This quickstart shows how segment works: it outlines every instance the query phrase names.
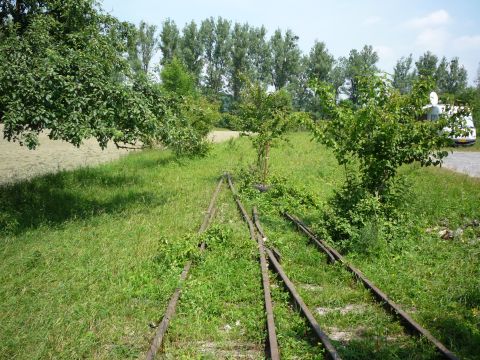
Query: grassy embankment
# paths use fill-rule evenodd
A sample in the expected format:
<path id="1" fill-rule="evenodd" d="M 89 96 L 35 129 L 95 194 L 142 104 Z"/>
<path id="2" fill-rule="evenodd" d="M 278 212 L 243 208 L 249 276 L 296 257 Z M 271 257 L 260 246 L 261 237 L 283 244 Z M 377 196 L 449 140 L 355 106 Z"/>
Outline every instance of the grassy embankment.
<path id="1" fill-rule="evenodd" d="M 247 138 L 216 145 L 210 157 L 177 162 L 169 152 L 149 151 L 132 155 L 108 165 L 47 176 L 0 189 L 0 249 L 2 256 L 0 267 L 0 359 L 57 358 L 135 358 L 143 355 L 155 330 L 148 325 L 158 321 L 175 286 L 184 261 L 199 240 L 193 235 L 198 228 L 219 174 L 226 170 L 234 172 L 248 165 L 254 156 Z M 463 358 L 475 359 L 480 352 L 480 245 L 478 228 L 467 228 L 462 237 L 452 240 L 441 240 L 435 231 L 428 233 L 424 230 L 446 223 L 453 229 L 474 219 L 480 219 L 480 181 L 439 169 L 405 168 L 414 185 L 408 229 L 374 255 L 349 254 L 350 259 L 436 336 Z M 204 256 L 196 259 L 165 344 L 165 358 L 226 357 L 241 353 L 258 359 L 263 356 L 264 325 L 261 284 L 255 249 L 225 187 L 220 196 L 214 230 L 207 237 L 208 247 Z M 399 325 L 370 300 L 368 293 L 343 270 L 326 264 L 322 255 L 288 224 L 274 213 L 262 215 L 266 232 L 282 253 L 285 268 L 310 306 L 317 309 L 317 320 L 337 339 L 336 343 L 346 357 L 364 358 L 431 357 L 431 348 L 405 335 Z M 272 152 L 272 173 L 286 177 L 291 184 L 302 184 L 322 202 L 343 182 L 344 175 L 329 152 L 309 140 L 306 134 L 293 134 L 290 143 Z M 320 349 L 308 339 L 308 330 L 300 317 L 289 307 L 287 294 L 278 286 L 273 289 L 280 347 L 283 357 L 316 358 Z M 312 222 L 319 214 L 304 208 L 301 214 Z M 257 205 L 262 213 L 262 198 Z"/>

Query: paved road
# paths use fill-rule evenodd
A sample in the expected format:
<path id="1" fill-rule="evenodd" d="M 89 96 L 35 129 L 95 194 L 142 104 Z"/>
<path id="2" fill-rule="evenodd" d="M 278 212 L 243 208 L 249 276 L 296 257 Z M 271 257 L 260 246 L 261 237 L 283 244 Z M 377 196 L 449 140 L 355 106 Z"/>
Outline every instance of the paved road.
<path id="1" fill-rule="evenodd" d="M 443 167 L 459 172 L 467 174 L 473 177 L 480 177 L 480 152 L 465 152 L 457 151 L 447 157 L 444 162 Z"/>
<path id="2" fill-rule="evenodd" d="M 85 140 L 83 145 L 78 148 L 64 141 L 51 141 L 45 133 L 41 133 L 39 137 L 40 145 L 36 150 L 31 150 L 16 143 L 9 142 L 3 139 L 3 125 L 0 124 L 0 185 L 44 174 L 56 172 L 60 170 L 67 170 L 85 166 L 89 166 L 106 162 L 111 161 L 127 154 L 130 151 L 123 149 L 117 149 L 114 144 L 109 144 L 105 150 L 102 150 L 94 139 Z M 209 135 L 209 139 L 214 142 L 221 142 L 239 136 L 239 132 L 227 131 L 214 131 Z"/>

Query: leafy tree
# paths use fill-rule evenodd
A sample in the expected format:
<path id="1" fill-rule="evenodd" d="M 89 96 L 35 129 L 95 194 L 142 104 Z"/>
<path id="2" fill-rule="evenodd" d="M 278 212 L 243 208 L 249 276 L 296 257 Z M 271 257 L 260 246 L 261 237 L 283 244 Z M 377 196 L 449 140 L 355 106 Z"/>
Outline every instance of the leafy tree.
<path id="1" fill-rule="evenodd" d="M 127 47 L 125 56 L 129 63 L 134 74 L 139 75 L 142 71 L 142 60 L 141 62 L 138 46 L 139 48 L 139 33 L 137 29 L 134 24 L 128 23 L 120 23 L 118 29 L 119 33 L 125 33 L 126 48 Z"/>
<path id="2" fill-rule="evenodd" d="M 428 51 L 421 56 L 420 56 L 417 62 L 415 62 L 416 68 L 416 72 L 419 76 L 428 77 L 434 77 L 437 70 L 437 67 L 438 57 L 429 51 Z"/>
<path id="3" fill-rule="evenodd" d="M 314 115 L 317 119 L 321 116 L 321 112 L 319 112 L 320 104 L 318 104 L 318 99 L 309 87 L 310 80 L 325 81 L 329 80 L 334 60 L 333 56 L 328 51 L 324 43 L 322 42 L 315 41 L 315 43 L 307 56 L 302 56 L 300 63 L 298 74 L 288 87 L 289 90 L 292 94 L 294 107 L 296 110 L 307 111 Z"/>
<path id="4" fill-rule="evenodd" d="M 137 83 L 138 89 L 147 101 L 151 110 L 157 118 L 162 120 L 162 125 L 156 133 L 152 134 L 151 143 L 159 143 L 171 149 L 178 155 L 196 156 L 206 154 L 209 148 L 207 137 L 213 123 L 219 120 L 218 105 L 209 101 L 200 95 L 196 90 L 193 76 L 189 74 L 180 60 L 174 57 L 171 62 L 164 65 L 161 72 L 162 85 L 157 84 L 146 81 Z"/>
<path id="5" fill-rule="evenodd" d="M 231 59 L 229 69 L 229 86 L 233 95 L 234 101 L 239 101 L 240 93 L 244 85 L 246 78 L 250 73 L 250 62 L 248 57 L 249 45 L 249 25 L 236 23 L 234 26 L 231 39 Z"/>
<path id="6" fill-rule="evenodd" d="M 160 34 L 159 48 L 161 49 L 162 57 L 160 62 L 162 66 L 163 65 L 172 61 L 174 57 L 178 56 L 179 50 L 180 34 L 177 26 L 173 20 L 169 19 L 163 22 L 162 27 Z"/>
<path id="7" fill-rule="evenodd" d="M 213 62 L 215 43 L 215 21 L 212 17 L 207 19 L 203 20 L 200 26 L 199 34 L 203 49 L 204 49 L 204 60 L 206 66 L 210 66 Z"/>
<path id="8" fill-rule="evenodd" d="M 411 91 L 415 74 L 412 69 L 412 65 L 413 61 L 412 54 L 407 57 L 402 57 L 398 60 L 394 69 L 393 80 L 393 86 L 400 91 L 401 94 L 405 94 Z"/>
<path id="9" fill-rule="evenodd" d="M 147 81 L 140 81 L 135 84 L 137 91 L 141 93 L 155 117 L 162 120 L 161 126 L 153 133 L 149 139 L 149 144 L 153 145 L 160 144 L 170 149 L 178 155 L 187 156 L 201 156 L 206 154 L 209 148 L 209 144 L 207 140 L 207 134 L 211 130 L 212 124 L 218 117 L 217 107 L 196 94 L 184 96 L 179 94 L 183 89 L 170 88 L 166 88 L 158 84 Z M 179 83 L 179 81 L 173 81 L 173 83 Z M 169 67 L 167 64 L 164 69 Z"/>
<path id="10" fill-rule="evenodd" d="M 309 79 L 315 79 L 318 81 L 327 81 L 328 77 L 333 65 L 334 59 L 332 55 L 328 51 L 324 42 L 315 41 L 315 42 L 306 60 L 306 74 Z"/>
<path id="11" fill-rule="evenodd" d="M 334 61 L 334 64 L 332 69 L 330 73 L 330 81 L 335 89 L 342 85 L 347 77 L 348 59 L 345 57 L 339 57 L 338 59 Z"/>
<path id="12" fill-rule="evenodd" d="M 253 82 L 269 83 L 271 80 L 271 73 L 270 69 L 272 64 L 271 53 L 268 41 L 266 39 L 267 30 L 263 26 L 259 28 L 250 27 L 249 38 L 248 57 L 251 64 L 252 78 Z"/>
<path id="13" fill-rule="evenodd" d="M 386 77 L 371 76 L 358 78 L 358 107 L 353 107 L 335 103 L 335 90 L 327 83 L 316 84 L 315 89 L 328 115 L 329 120 L 309 124 L 316 139 L 332 149 L 339 164 L 344 165 L 346 172 L 346 183 L 334 196 L 323 210 L 322 224 L 332 238 L 341 242 L 345 248 L 355 247 L 364 249 L 371 240 L 365 233 L 376 234 L 389 228 L 394 228 L 404 199 L 404 187 L 396 175 L 400 166 L 418 161 L 422 166 L 438 165 L 448 153 L 443 149 L 452 142 L 448 137 L 449 133 L 442 131 L 445 126 L 452 128 L 452 133 L 458 134 L 459 129 L 454 119 L 442 118 L 437 122 L 417 120 L 424 114 L 423 106 L 427 103 L 434 80 L 420 78 L 414 82 L 411 93 L 403 95 L 392 87 Z"/>
<path id="14" fill-rule="evenodd" d="M 139 27 L 137 28 L 132 24 L 125 23 L 121 25 L 126 35 L 127 47 L 127 57 L 133 71 L 138 75 L 141 71 L 144 76 L 148 73 L 150 62 L 157 49 L 157 40 L 155 35 L 156 29 L 156 25 L 149 25 L 143 21 L 141 21 Z"/>
<path id="15" fill-rule="evenodd" d="M 272 66 L 271 71 L 273 84 L 277 90 L 282 88 L 285 86 L 295 78 L 299 72 L 301 53 L 298 44 L 298 37 L 291 30 L 287 30 L 283 37 L 281 30 L 277 29 L 270 40 L 270 45 L 272 57 Z"/>
<path id="16" fill-rule="evenodd" d="M 418 120 L 424 112 L 423 107 L 429 101 L 428 97 L 432 87 L 432 82 L 422 78 L 415 82 L 411 94 L 401 95 L 393 89 L 390 83 L 383 77 L 374 76 L 358 78 L 359 107 L 355 109 L 335 104 L 335 93 L 329 84 L 316 85 L 316 90 L 325 105 L 331 120 L 322 122 L 312 128 L 318 140 L 333 148 L 338 161 L 342 165 L 349 163 L 353 159 L 358 159 L 363 186 L 366 190 L 381 197 L 386 193 L 400 165 L 417 161 L 426 166 L 439 164 L 448 153 L 442 149 L 451 142 L 446 134 L 441 131 L 445 126 L 450 125 L 453 120 L 443 119 L 437 122 L 426 122 Z"/>
<path id="17" fill-rule="evenodd" d="M 446 57 L 442 57 L 442 58 L 436 69 L 435 74 L 436 86 L 435 90 L 439 91 L 441 93 L 445 93 L 448 86 L 449 78 L 449 73 L 448 69 L 449 65 L 447 60 Z"/>
<path id="18" fill-rule="evenodd" d="M 311 110 L 314 95 L 309 88 L 309 81 L 310 79 L 307 70 L 309 65 L 307 56 L 302 56 L 299 65 L 298 69 L 298 73 L 284 88 L 291 94 L 292 98 L 292 103 L 295 110 L 302 111 L 307 111 Z"/>
<path id="19" fill-rule="evenodd" d="M 203 65 L 203 56 L 204 46 L 202 42 L 200 37 L 200 33 L 195 22 L 191 20 L 191 22 L 185 26 L 182 31 L 183 35 L 180 41 L 181 58 L 188 72 L 194 76 L 196 84 L 197 86 L 199 83 Z"/>
<path id="20" fill-rule="evenodd" d="M 138 31 L 138 37 L 140 57 L 144 73 L 148 73 L 150 63 L 153 56 L 155 55 L 157 47 L 157 40 L 156 35 L 157 27 L 154 25 L 150 25 L 141 20 Z"/>
<path id="21" fill-rule="evenodd" d="M 376 65 L 379 59 L 378 55 L 373 49 L 372 45 L 365 45 L 360 52 L 359 50 L 353 49 L 350 51 L 347 63 L 347 76 L 348 76 L 354 79 L 361 76 L 369 76 L 379 71 Z"/>
<path id="22" fill-rule="evenodd" d="M 459 65 L 459 59 L 455 57 L 449 63 L 445 57 L 443 57 L 437 69 L 435 77 L 437 81 L 437 87 L 440 93 L 457 94 L 466 89 L 467 85 L 467 72 L 464 67 Z"/>
<path id="23" fill-rule="evenodd" d="M 366 45 L 359 51 L 356 49 L 352 49 L 349 54 L 348 58 L 339 58 L 334 74 L 336 79 L 335 87 L 342 85 L 346 77 L 352 80 L 352 100 L 355 104 L 358 100 L 358 96 L 357 85 L 360 80 L 360 78 L 373 76 L 378 70 L 376 65 L 379 59 L 378 54 L 374 51 L 372 46 Z"/>
<path id="24" fill-rule="evenodd" d="M 241 120 L 241 129 L 244 131 L 249 131 L 257 134 L 251 138 L 257 153 L 257 169 L 261 175 L 261 181 L 265 185 L 268 172 L 270 148 L 275 145 L 276 141 L 282 137 L 290 126 L 292 120 L 291 113 L 292 108 L 290 94 L 284 89 L 269 93 L 265 89 L 260 83 L 256 83 L 247 85 L 242 94 L 242 103 L 240 104 L 239 113 Z"/>
<path id="25" fill-rule="evenodd" d="M 184 66 L 181 61 L 174 57 L 172 61 L 164 65 L 161 72 L 160 76 L 162 81 L 162 88 L 166 91 L 170 93 L 174 93 L 180 96 L 192 96 L 195 92 L 195 82 L 193 77 L 188 72 Z"/>
<path id="26" fill-rule="evenodd" d="M 231 23 L 225 19 L 219 18 L 216 21 L 212 18 L 202 21 L 202 23 L 200 31 L 204 46 L 205 51 L 204 56 L 206 68 L 206 75 L 204 84 L 207 93 L 216 96 L 223 92 L 225 86 L 224 81 L 227 74 L 230 58 L 229 54 L 230 50 L 230 31 Z"/>
<path id="27" fill-rule="evenodd" d="M 50 138 L 64 140 L 79 146 L 84 138 L 95 137 L 103 148 L 111 138 L 117 143 L 132 143 L 156 131 L 159 125 L 143 98 L 122 80 L 130 77 L 130 67 L 122 54 L 126 52 L 126 42 L 115 19 L 101 13 L 90 0 L 70 0 L 61 2 L 21 1 L 9 1 L 6 5 L 7 13 L 3 19 L 0 41 L 0 117 L 5 126 L 4 135 L 8 140 L 17 141 L 32 148 L 38 145 L 38 133 L 48 129 Z"/>

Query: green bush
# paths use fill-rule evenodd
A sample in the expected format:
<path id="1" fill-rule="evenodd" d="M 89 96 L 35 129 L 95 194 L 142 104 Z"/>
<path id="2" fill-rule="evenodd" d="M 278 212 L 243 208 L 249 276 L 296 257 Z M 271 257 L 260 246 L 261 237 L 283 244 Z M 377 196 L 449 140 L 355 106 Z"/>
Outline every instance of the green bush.
<path id="1" fill-rule="evenodd" d="M 347 179 L 342 189 L 338 191 L 325 209 L 322 224 L 326 230 L 326 235 L 339 242 L 347 249 L 369 249 L 367 235 L 371 235 L 376 247 L 383 238 L 388 237 L 388 230 L 401 214 L 401 205 L 407 192 L 404 182 L 397 175 L 398 169 L 404 164 L 419 162 L 422 166 L 439 165 L 448 153 L 443 149 L 452 142 L 448 135 L 461 133 L 457 121 L 458 116 L 444 117 L 437 121 L 420 121 L 425 111 L 422 106 L 429 103 L 429 94 L 432 84 L 430 79 L 419 78 L 408 95 L 401 95 L 386 78 L 372 75 L 359 77 L 356 81 L 357 87 L 357 104 L 336 104 L 334 90 L 328 83 L 313 84 L 314 89 L 322 101 L 323 108 L 329 119 L 309 124 L 317 140 L 331 147 L 340 165 L 344 165 Z M 450 134 L 442 130 L 447 126 L 453 130 Z"/>

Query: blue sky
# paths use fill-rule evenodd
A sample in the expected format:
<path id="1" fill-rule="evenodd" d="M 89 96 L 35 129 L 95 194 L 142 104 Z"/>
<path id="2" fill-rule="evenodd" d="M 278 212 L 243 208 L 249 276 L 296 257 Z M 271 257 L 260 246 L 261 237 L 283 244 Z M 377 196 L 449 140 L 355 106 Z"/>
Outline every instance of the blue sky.
<path id="1" fill-rule="evenodd" d="M 167 18 L 173 19 L 179 27 L 192 20 L 198 22 L 210 16 L 220 16 L 233 21 L 246 22 L 256 26 L 265 25 L 271 34 L 277 27 L 283 30 L 290 29 L 300 37 L 299 44 L 304 53 L 308 52 L 316 39 L 325 42 L 329 50 L 336 58 L 347 55 L 352 48 L 360 49 L 365 44 L 372 45 L 380 55 L 379 67 L 383 70 L 391 73 L 396 60 L 411 53 L 416 58 L 427 50 L 434 52 L 437 56 L 451 58 L 457 55 L 468 72 L 470 85 L 476 77 L 480 61 L 480 0 L 395 1 L 383 0 L 332 0 L 328 1 L 318 0 L 265 1 L 257 0 L 206 0 L 202 1 L 186 0 L 157 1 L 151 0 L 103 0 L 102 5 L 103 9 L 122 20 L 138 23 L 142 19 L 152 24 L 160 25 Z"/>

